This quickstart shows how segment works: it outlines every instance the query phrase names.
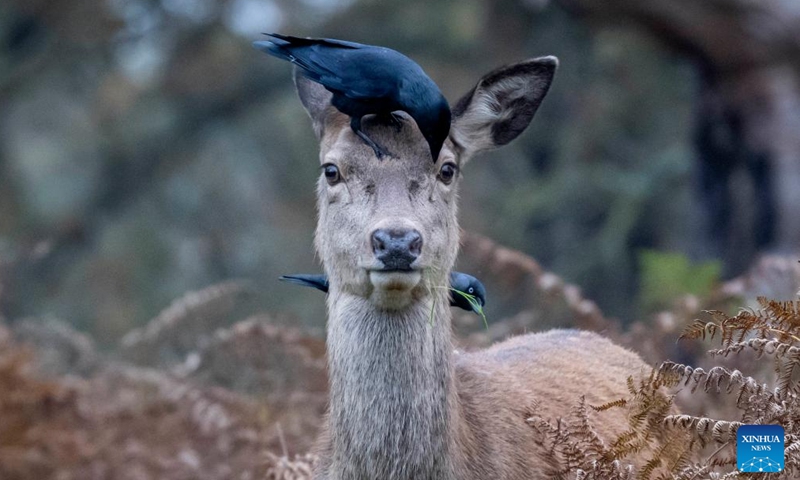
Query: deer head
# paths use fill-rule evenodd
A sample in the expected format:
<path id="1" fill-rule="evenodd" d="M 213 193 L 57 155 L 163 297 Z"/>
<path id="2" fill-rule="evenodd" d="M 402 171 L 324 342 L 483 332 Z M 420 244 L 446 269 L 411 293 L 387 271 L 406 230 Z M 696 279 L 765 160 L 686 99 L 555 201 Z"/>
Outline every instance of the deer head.
<path id="1" fill-rule="evenodd" d="M 450 135 L 437 161 L 432 164 L 427 143 L 412 119 L 402 113 L 400 125 L 382 123 L 376 118 L 368 117 L 362 122 L 370 137 L 393 153 L 390 158 L 379 159 L 349 128 L 349 119 L 331 106 L 329 93 L 322 86 L 296 74 L 295 81 L 300 98 L 312 121 L 320 146 L 321 173 L 317 188 L 319 217 L 314 243 L 330 280 L 332 297 L 339 291 L 368 299 L 375 307 L 384 310 L 401 310 L 431 293 L 431 286 L 446 286 L 448 275 L 455 261 L 459 243 L 459 229 L 457 219 L 457 199 L 462 167 L 477 153 L 506 144 L 518 136 L 528 125 L 550 86 L 557 64 L 555 57 L 542 57 L 498 69 L 485 76 L 455 105 Z"/>

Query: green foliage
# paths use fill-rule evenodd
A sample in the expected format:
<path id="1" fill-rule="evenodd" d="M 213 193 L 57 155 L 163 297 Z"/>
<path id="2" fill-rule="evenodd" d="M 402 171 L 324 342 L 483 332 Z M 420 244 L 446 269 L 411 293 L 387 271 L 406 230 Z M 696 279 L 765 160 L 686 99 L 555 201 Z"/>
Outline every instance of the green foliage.
<path id="1" fill-rule="evenodd" d="M 646 313 L 669 308 L 671 302 L 682 295 L 689 293 L 701 297 L 706 297 L 720 278 L 722 266 L 719 261 L 711 261 L 699 263 L 693 263 L 684 255 L 678 253 L 662 252 L 651 250 L 644 250 L 639 253 L 639 262 L 641 274 L 640 306 Z"/>

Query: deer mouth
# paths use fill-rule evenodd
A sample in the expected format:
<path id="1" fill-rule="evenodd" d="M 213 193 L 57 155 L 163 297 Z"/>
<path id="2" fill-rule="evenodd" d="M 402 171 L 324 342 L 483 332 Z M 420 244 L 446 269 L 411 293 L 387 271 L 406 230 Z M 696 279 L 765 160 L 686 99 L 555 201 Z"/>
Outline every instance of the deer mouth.
<path id="1" fill-rule="evenodd" d="M 394 269 L 390 270 L 384 269 L 379 270 L 370 270 L 369 275 L 370 281 L 375 288 L 390 290 L 408 290 L 414 287 L 420 283 L 422 276 L 421 271 L 410 269 L 404 270 Z"/>

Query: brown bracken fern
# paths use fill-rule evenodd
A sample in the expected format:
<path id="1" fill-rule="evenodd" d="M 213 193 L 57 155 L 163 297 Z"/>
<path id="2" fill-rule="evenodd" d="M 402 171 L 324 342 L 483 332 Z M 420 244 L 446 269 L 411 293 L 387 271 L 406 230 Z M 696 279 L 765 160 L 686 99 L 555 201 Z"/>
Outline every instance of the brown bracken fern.
<path id="1" fill-rule="evenodd" d="M 615 450 L 618 446 L 606 444 L 597 433 L 589 417 L 589 411 L 583 398 L 569 417 L 550 420 L 541 417 L 533 413 L 525 420 L 538 434 L 540 443 L 548 449 L 548 457 L 552 460 L 549 473 L 553 478 L 563 479 L 573 477 L 585 480 L 603 479 L 614 480 L 633 480 L 633 466 L 615 459 Z"/>
<path id="2" fill-rule="evenodd" d="M 744 309 L 732 317 L 716 310 L 707 312 L 711 320 L 697 320 L 683 331 L 680 339 L 699 339 L 720 342 L 719 348 L 708 351 L 712 359 L 736 356 L 750 351 L 756 360 L 755 367 L 769 361 L 776 375 L 770 377 L 768 368 L 756 378 L 733 368 L 718 365 L 702 368 L 666 361 L 639 383 L 629 378 L 630 396 L 590 408 L 600 414 L 606 410 L 625 408 L 631 427 L 607 444 L 598 437 L 587 414 L 587 407 L 582 401 L 569 418 L 548 422 L 536 417 L 529 418 L 528 423 L 538 431 L 549 446 L 558 465 L 554 470 L 554 478 L 585 479 L 655 479 L 659 480 L 742 479 L 800 479 L 800 301 L 774 301 L 760 298 L 757 309 Z M 785 470 L 780 473 L 737 473 L 735 452 L 737 428 L 743 424 L 778 424 L 785 428 Z M 730 402 L 736 418 L 721 419 L 702 415 L 679 414 L 672 405 L 676 393 L 693 396 L 713 395 L 717 402 Z"/>
<path id="3" fill-rule="evenodd" d="M 700 458 L 691 466 L 675 473 L 674 478 L 797 478 L 800 473 L 800 429 L 797 420 L 800 410 L 799 391 L 796 373 L 800 364 L 800 301 L 778 301 L 758 298 L 758 308 L 741 310 L 737 315 L 730 316 L 718 311 L 709 311 L 710 321 L 697 320 L 683 331 L 681 339 L 718 339 L 721 347 L 708 352 L 714 357 L 738 355 L 745 351 L 753 352 L 757 361 L 772 361 L 775 373 L 774 378 L 758 379 L 744 374 L 739 370 L 716 366 L 706 369 L 668 362 L 661 365 L 656 376 L 662 383 L 689 388 L 692 394 L 718 394 L 732 398 L 739 418 L 727 420 L 688 415 L 668 415 L 664 421 L 668 427 L 689 432 L 698 448 L 713 449 L 712 454 Z M 753 474 L 736 472 L 735 444 L 737 427 L 743 424 L 777 424 L 784 427 L 786 434 L 785 471 L 778 474 Z"/>

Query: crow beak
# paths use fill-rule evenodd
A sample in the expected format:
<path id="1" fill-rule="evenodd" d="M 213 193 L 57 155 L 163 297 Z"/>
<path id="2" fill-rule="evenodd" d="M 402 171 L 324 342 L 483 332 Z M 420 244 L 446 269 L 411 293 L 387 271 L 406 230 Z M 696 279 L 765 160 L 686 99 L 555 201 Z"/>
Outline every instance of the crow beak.
<path id="1" fill-rule="evenodd" d="M 429 142 L 429 147 L 431 151 L 433 163 L 435 164 L 437 162 L 442 149 L 442 144 L 437 145 L 431 142 Z"/>
<path id="2" fill-rule="evenodd" d="M 480 305 L 478 306 L 471 304 L 471 308 L 474 313 L 480 315 L 484 304 L 483 300 L 479 298 L 476 298 L 476 302 Z"/>

